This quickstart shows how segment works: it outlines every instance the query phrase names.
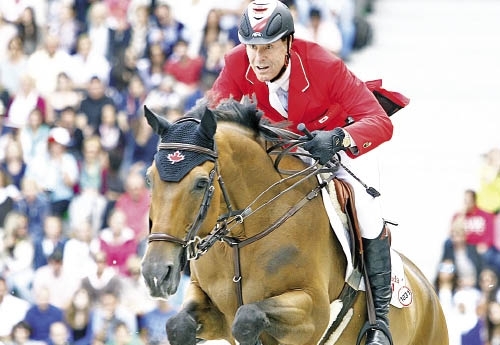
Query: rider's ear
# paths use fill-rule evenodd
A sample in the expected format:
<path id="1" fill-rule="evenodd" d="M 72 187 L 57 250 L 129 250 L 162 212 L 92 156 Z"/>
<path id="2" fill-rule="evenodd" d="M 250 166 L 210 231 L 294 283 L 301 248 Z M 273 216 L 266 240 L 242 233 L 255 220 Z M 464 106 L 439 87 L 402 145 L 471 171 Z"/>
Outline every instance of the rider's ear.
<path id="1" fill-rule="evenodd" d="M 164 118 L 156 114 L 152 111 L 145 105 L 144 106 L 144 113 L 149 125 L 151 126 L 155 133 L 161 136 L 165 133 L 167 132 L 170 127 L 170 123 Z"/>
<path id="2" fill-rule="evenodd" d="M 213 138 L 216 131 L 217 125 L 216 121 L 215 116 L 211 110 L 207 107 L 201 119 L 201 123 L 200 123 L 198 128 L 200 133 L 208 139 L 212 139 Z"/>

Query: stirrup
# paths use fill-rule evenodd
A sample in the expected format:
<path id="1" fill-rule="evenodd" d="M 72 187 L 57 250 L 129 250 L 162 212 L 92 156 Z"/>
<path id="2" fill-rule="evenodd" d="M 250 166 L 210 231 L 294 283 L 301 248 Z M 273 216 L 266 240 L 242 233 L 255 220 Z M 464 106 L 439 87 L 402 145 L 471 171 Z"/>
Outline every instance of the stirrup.
<path id="1" fill-rule="evenodd" d="M 387 338 L 389 341 L 390 345 L 393 345 L 393 342 L 391 334 L 389 329 L 385 322 L 379 321 L 381 320 L 376 320 L 376 324 L 374 325 L 367 321 L 365 323 L 361 329 L 356 342 L 356 345 L 360 345 L 360 343 L 364 335 L 370 330 L 378 330 L 384 333 L 384 334 Z"/>

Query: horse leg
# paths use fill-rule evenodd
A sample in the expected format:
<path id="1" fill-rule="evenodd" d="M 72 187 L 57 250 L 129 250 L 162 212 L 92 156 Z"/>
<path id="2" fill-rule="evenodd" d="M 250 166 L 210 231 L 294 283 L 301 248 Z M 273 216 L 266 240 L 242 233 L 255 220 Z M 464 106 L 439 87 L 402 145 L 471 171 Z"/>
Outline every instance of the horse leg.
<path id="1" fill-rule="evenodd" d="M 214 305 L 206 294 L 197 286 L 190 284 L 184 305 L 179 313 L 169 319 L 166 324 L 166 329 L 169 342 L 172 345 L 195 345 L 197 338 L 206 339 L 229 339 L 229 333 L 228 327 L 223 315 Z"/>
<path id="2" fill-rule="evenodd" d="M 258 344 L 259 336 L 264 332 L 277 340 L 277 342 L 287 344 L 307 344 L 311 341 L 311 337 L 316 334 L 319 339 L 329 320 L 329 311 L 328 298 L 325 294 L 325 308 L 317 307 L 313 308 L 313 300 L 312 296 L 303 291 L 290 291 L 278 296 L 272 297 L 259 302 L 247 304 L 240 307 L 237 312 L 232 327 L 232 331 L 234 338 L 238 341 L 240 345 L 254 345 Z"/>
<path id="3" fill-rule="evenodd" d="M 196 336 L 197 324 L 193 316 L 185 309 L 183 309 L 177 314 L 169 319 L 166 324 L 166 329 L 168 340 L 171 345 L 196 345 Z"/>

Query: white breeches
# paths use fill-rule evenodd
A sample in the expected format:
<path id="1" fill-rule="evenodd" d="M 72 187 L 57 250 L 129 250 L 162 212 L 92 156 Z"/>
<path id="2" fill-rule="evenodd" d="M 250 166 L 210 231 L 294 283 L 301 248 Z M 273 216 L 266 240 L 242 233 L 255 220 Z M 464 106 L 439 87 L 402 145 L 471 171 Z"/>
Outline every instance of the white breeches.
<path id="1" fill-rule="evenodd" d="M 383 228 L 383 220 L 380 202 L 380 197 L 373 197 L 366 192 L 366 188 L 346 171 L 343 167 L 339 167 L 335 175 L 341 180 L 348 182 L 352 187 L 354 191 L 356 210 L 362 238 L 373 239 L 379 236 Z M 368 187 L 372 187 L 381 192 L 379 188 L 379 168 L 377 159 L 377 155 L 373 151 L 353 159 L 348 156 L 343 150 L 340 154 L 342 164 L 346 167 Z"/>

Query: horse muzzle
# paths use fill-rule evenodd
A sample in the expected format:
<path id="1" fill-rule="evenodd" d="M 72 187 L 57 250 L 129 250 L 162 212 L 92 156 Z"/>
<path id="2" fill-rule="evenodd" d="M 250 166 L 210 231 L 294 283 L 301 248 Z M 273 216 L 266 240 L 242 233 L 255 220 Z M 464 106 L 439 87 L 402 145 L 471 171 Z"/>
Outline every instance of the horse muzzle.
<path id="1" fill-rule="evenodd" d="M 163 262 L 148 261 L 146 256 L 142 265 L 142 274 L 149 289 L 151 297 L 166 299 L 177 291 L 180 279 L 181 269 L 180 264 L 167 263 Z"/>

